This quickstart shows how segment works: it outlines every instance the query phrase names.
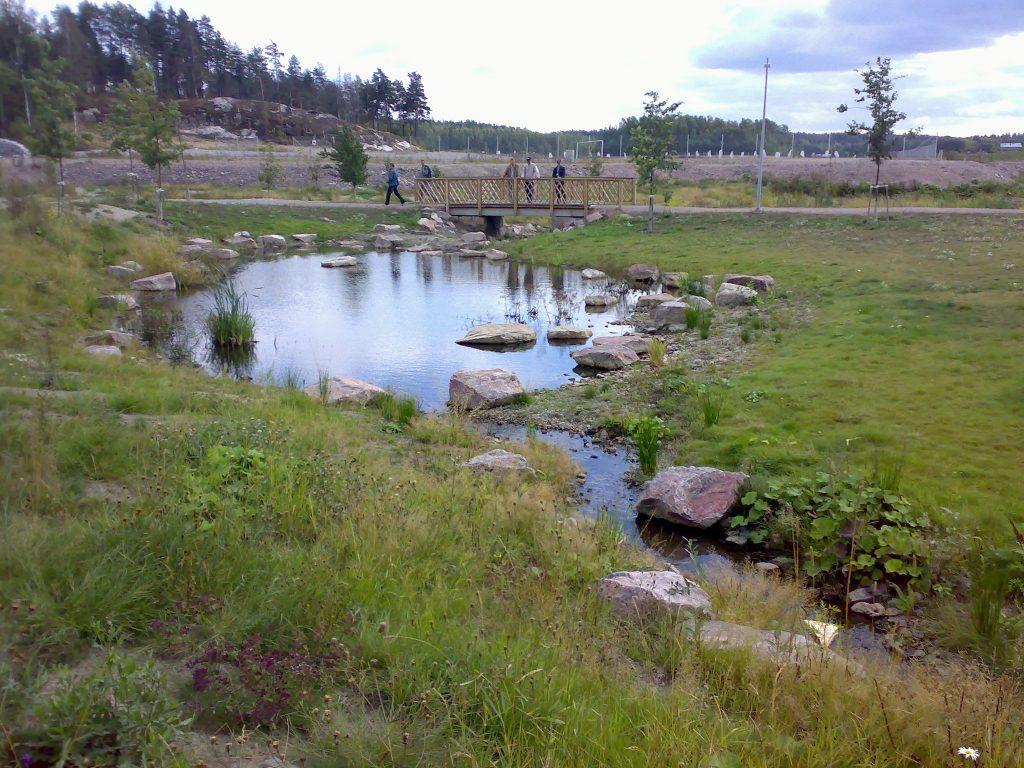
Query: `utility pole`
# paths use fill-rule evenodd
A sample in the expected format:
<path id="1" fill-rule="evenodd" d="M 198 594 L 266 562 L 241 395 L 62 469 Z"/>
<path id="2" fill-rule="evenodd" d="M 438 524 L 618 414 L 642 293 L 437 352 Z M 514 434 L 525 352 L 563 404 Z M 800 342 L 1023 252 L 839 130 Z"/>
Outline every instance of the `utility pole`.
<path id="1" fill-rule="evenodd" d="M 621 159 L 623 156 L 622 135 L 620 131 L 619 136 L 619 155 Z"/>
<path id="2" fill-rule="evenodd" d="M 689 157 L 690 152 L 689 151 L 689 133 L 687 133 L 686 140 L 686 146 L 685 157 Z"/>
<path id="3" fill-rule="evenodd" d="M 719 154 L 720 158 L 723 155 L 724 151 L 724 132 L 723 132 L 721 137 L 720 150 Z"/>
<path id="4" fill-rule="evenodd" d="M 831 156 L 831 132 L 829 132 L 828 135 L 828 140 L 826 156 Z"/>
<path id="5" fill-rule="evenodd" d="M 762 213 L 763 168 L 765 149 L 767 85 L 768 83 L 768 73 L 771 66 L 767 57 L 764 66 L 765 72 L 763 106 L 760 137 L 760 148 L 758 162 L 758 174 L 755 213 Z"/>

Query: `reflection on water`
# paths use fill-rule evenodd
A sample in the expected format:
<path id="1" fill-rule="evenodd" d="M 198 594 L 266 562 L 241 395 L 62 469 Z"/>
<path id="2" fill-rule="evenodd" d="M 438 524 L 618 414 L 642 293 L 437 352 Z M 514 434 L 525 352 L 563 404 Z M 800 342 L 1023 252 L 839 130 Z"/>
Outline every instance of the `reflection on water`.
<path id="1" fill-rule="evenodd" d="M 458 370 L 500 367 L 517 373 L 528 389 L 558 387 L 574 376 L 570 352 L 579 345 L 548 343 L 545 330 L 555 324 L 590 326 L 595 335 L 618 334 L 630 329 L 622 324 L 638 294 L 627 290 L 619 304 L 593 313 L 583 310 L 584 294 L 618 290 L 606 281 L 584 281 L 577 270 L 552 269 L 521 262 L 496 262 L 454 255 L 430 256 L 406 252 L 362 254 L 357 268 L 323 269 L 319 263 L 333 254 L 299 254 L 241 264 L 232 275 L 239 290 L 245 292 L 255 320 L 257 343 L 253 359 L 228 361 L 231 375 L 316 382 L 319 372 L 352 377 L 416 397 L 425 409 L 443 408 L 451 374 Z M 470 327 L 485 322 L 524 322 L 537 330 L 537 343 L 506 349 L 461 346 L 455 343 Z M 184 318 L 182 333 L 202 341 L 204 320 L 212 303 L 212 291 L 201 291 L 179 298 L 177 306 Z M 214 373 L 223 371 L 223 361 L 211 354 L 207 342 L 201 341 L 194 357 Z"/>

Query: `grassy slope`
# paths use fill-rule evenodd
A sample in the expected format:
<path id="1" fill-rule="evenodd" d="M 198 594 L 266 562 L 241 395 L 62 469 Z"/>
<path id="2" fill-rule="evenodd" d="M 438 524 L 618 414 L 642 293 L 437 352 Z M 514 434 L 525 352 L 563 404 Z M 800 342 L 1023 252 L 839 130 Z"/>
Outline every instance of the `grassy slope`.
<path id="1" fill-rule="evenodd" d="M 75 341 L 84 331 L 110 325 L 102 311 L 89 312 L 88 296 L 117 287 L 97 267 L 130 254 L 149 265 L 173 266 L 172 246 L 126 226 L 47 224 L 44 237 L 13 231 L 10 221 L 0 218 L 2 384 L 33 386 L 54 378 L 61 387 L 103 394 L 52 401 L 1 391 L 0 568 L 1 718 L 12 747 L 38 737 L 26 712 L 54 661 L 75 661 L 90 643 L 163 652 L 172 668 L 214 640 L 239 642 L 258 635 L 265 648 L 289 649 L 299 640 L 319 652 L 336 636 L 346 651 L 337 669 L 302 684 L 289 706 L 288 757 L 307 756 L 307 765 L 364 765 L 893 766 L 947 763 L 946 724 L 956 744 L 977 744 L 996 765 L 1015 761 L 1018 708 L 1007 706 L 1008 683 L 990 683 L 969 670 L 920 668 L 875 684 L 811 666 L 781 672 L 698 649 L 677 629 L 659 623 L 644 630 L 617 621 L 594 595 L 593 580 L 613 569 L 645 563 L 607 528 L 565 525 L 565 494 L 572 467 L 540 444 L 523 448 L 544 475 L 528 482 L 479 480 L 455 464 L 484 445 L 455 420 L 418 420 L 405 434 L 391 435 L 374 412 L 328 410 L 301 394 L 221 380 L 165 365 L 143 350 L 116 361 L 87 358 Z M 761 578 L 716 589 L 716 607 L 723 616 L 766 626 L 791 626 L 805 611 L 799 591 Z M 197 727 L 236 731 L 243 702 L 215 685 Z M 85 493 L 97 481 L 129 492 L 118 504 Z M 589 236 L 604 248 L 617 235 L 612 227 L 569 236 L 578 247 Z M 189 624 L 191 632 L 167 634 L 152 621 Z M 211 597 L 207 611 L 186 611 L 179 602 Z M 274 222 L 281 231 L 310 229 L 299 219 Z M 791 285 L 798 275 L 776 265 L 775 274 Z M 191 707 L 193 694 L 172 686 L 171 693 Z M 942 697 L 967 704 L 949 710 Z"/>
<path id="2" fill-rule="evenodd" d="M 666 270 L 684 270 L 692 275 L 735 273 L 773 274 L 792 305 L 812 315 L 808 323 L 781 329 L 778 344 L 766 333 L 756 342 L 755 365 L 727 372 L 731 381 L 721 425 L 710 430 L 680 429 L 677 461 L 704 461 L 774 473 L 793 471 L 831 461 L 867 466 L 877 453 L 906 457 L 905 487 L 926 503 L 945 506 L 975 521 L 1019 514 L 1018 501 L 1024 494 L 1024 439 L 1024 358 L 1020 354 L 1024 326 L 1024 220 L 905 218 L 877 224 L 854 220 L 693 216 L 660 221 L 655 235 L 647 235 L 626 219 L 615 219 L 586 229 L 534 238 L 511 247 L 516 255 L 548 262 L 620 270 L 634 262 L 655 262 Z M 666 385 L 657 406 L 669 420 L 682 421 L 693 404 Z M 750 403 L 742 395 L 756 390 L 765 393 L 760 402 Z"/>

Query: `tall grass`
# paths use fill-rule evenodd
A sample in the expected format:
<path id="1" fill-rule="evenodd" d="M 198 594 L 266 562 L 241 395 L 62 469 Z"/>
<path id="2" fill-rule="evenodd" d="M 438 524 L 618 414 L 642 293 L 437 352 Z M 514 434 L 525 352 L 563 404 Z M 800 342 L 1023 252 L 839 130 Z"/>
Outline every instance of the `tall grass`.
<path id="1" fill-rule="evenodd" d="M 657 471 L 660 444 L 664 431 L 664 422 L 656 416 L 648 414 L 634 420 L 629 426 L 629 432 L 637 446 L 637 455 L 641 470 L 644 474 L 651 475 Z"/>
<path id="2" fill-rule="evenodd" d="M 721 392 L 712 387 L 705 386 L 700 389 L 698 396 L 698 400 L 703 422 L 705 427 L 712 427 L 718 424 L 720 419 L 724 400 Z"/>
<path id="3" fill-rule="evenodd" d="M 317 392 L 318 398 L 322 404 L 326 406 L 329 402 L 330 388 L 330 372 L 325 368 L 319 368 L 317 372 Z"/>
<path id="4" fill-rule="evenodd" d="M 664 365 L 667 351 L 667 344 L 664 340 L 652 338 L 648 342 L 647 349 L 651 367 L 659 368 Z"/>
<path id="5" fill-rule="evenodd" d="M 712 321 L 712 312 L 705 310 L 701 310 L 698 315 L 697 322 L 697 328 L 701 339 L 705 340 L 709 338 Z"/>
<path id="6" fill-rule="evenodd" d="M 239 292 L 233 281 L 227 281 L 213 290 L 214 304 L 207 318 L 207 326 L 213 345 L 220 347 L 252 347 L 255 343 L 255 321 L 249 310 L 245 294 Z"/>
<path id="7" fill-rule="evenodd" d="M 403 427 L 410 425 L 418 411 L 417 404 L 414 398 L 406 396 L 397 396 L 390 391 L 372 398 L 371 405 L 380 411 L 385 420 L 398 426 Z"/>

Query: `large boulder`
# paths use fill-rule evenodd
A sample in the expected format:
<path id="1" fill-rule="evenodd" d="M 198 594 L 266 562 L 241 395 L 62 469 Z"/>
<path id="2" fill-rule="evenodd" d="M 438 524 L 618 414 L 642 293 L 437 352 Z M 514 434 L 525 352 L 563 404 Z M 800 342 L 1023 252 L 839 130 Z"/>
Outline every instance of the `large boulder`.
<path id="1" fill-rule="evenodd" d="M 488 369 L 490 370 L 458 371 L 451 376 L 449 387 L 449 400 L 451 405 L 472 410 L 492 408 L 510 403 L 525 393 L 521 382 L 516 374 L 499 369 Z"/>
<path id="2" fill-rule="evenodd" d="M 496 346 L 528 343 L 536 341 L 536 331 L 528 325 L 517 323 L 488 323 L 470 329 L 462 339 L 457 340 L 457 344 L 468 345 L 492 345 Z"/>
<path id="3" fill-rule="evenodd" d="M 89 345 L 85 347 L 85 352 L 93 356 L 100 357 L 120 357 L 122 354 L 121 348 L 115 345 Z"/>
<path id="4" fill-rule="evenodd" d="M 186 239 L 185 243 L 186 245 L 207 247 L 212 245 L 212 240 L 206 238 L 196 237 Z"/>
<path id="5" fill-rule="evenodd" d="M 611 574 L 600 581 L 600 593 L 609 600 L 615 609 L 624 615 L 645 617 L 662 612 L 696 614 L 707 617 L 711 615 L 711 598 L 700 586 L 674 571 L 625 571 Z"/>
<path id="6" fill-rule="evenodd" d="M 385 251 L 396 250 L 402 247 L 405 243 L 405 239 L 402 235 L 396 234 L 390 234 L 384 233 L 376 236 L 373 242 L 373 247 L 379 251 Z"/>
<path id="7" fill-rule="evenodd" d="M 646 354 L 648 350 L 649 337 L 633 334 L 628 334 L 619 336 L 606 336 L 598 337 L 593 340 L 594 347 L 615 346 L 623 346 L 631 350 L 638 355 Z"/>
<path id="8" fill-rule="evenodd" d="M 712 467 L 690 466 L 676 466 L 663 470 L 644 486 L 637 507 L 639 514 L 694 528 L 706 529 L 718 522 L 727 515 L 739 499 L 742 486 L 749 477 L 744 473 L 723 471 Z"/>
<path id="9" fill-rule="evenodd" d="M 699 624 L 699 635 L 701 643 L 708 648 L 748 653 L 763 661 L 779 665 L 792 664 L 804 667 L 814 664 L 827 664 L 842 668 L 851 675 L 862 676 L 866 673 L 860 664 L 828 649 L 826 643 L 810 636 L 782 630 L 765 630 L 729 622 L 711 620 Z"/>
<path id="10" fill-rule="evenodd" d="M 108 309 L 115 309 L 125 311 L 130 311 L 139 309 L 138 301 L 134 297 L 129 294 L 112 294 L 98 297 L 96 300 L 96 305 L 101 308 Z"/>
<path id="11" fill-rule="evenodd" d="M 618 370 L 637 362 L 639 358 L 636 352 L 625 345 L 603 345 L 588 347 L 574 351 L 570 355 L 579 366 L 604 370 Z"/>
<path id="12" fill-rule="evenodd" d="M 486 242 L 488 238 L 484 232 L 473 231 L 463 233 L 461 237 L 462 242 L 466 244 L 474 244 Z"/>
<path id="13" fill-rule="evenodd" d="M 626 273 L 627 277 L 633 281 L 647 283 L 655 281 L 658 278 L 659 270 L 657 266 L 650 264 L 634 264 L 627 268 Z"/>
<path id="14" fill-rule="evenodd" d="M 582 280 L 594 280 L 604 278 L 608 276 L 603 271 L 591 268 L 586 268 L 581 271 Z"/>
<path id="15" fill-rule="evenodd" d="M 140 272 L 144 269 L 143 265 L 136 261 L 132 260 L 128 260 L 119 265 L 135 272 Z"/>
<path id="16" fill-rule="evenodd" d="M 651 311 L 651 320 L 654 325 L 660 328 L 663 328 L 675 325 L 683 325 L 686 321 L 686 311 L 691 307 L 686 301 L 680 300 L 672 300 L 674 301 L 663 302 L 654 307 Z"/>
<path id="17" fill-rule="evenodd" d="M 549 341 L 573 341 L 584 342 L 592 336 L 592 331 L 588 328 L 568 326 L 551 326 L 547 332 L 547 337 Z"/>
<path id="18" fill-rule="evenodd" d="M 358 265 L 358 260 L 355 256 L 347 255 L 343 255 L 321 261 L 321 267 L 328 268 L 339 268 L 352 267 Z"/>
<path id="19" fill-rule="evenodd" d="M 485 258 L 491 261 L 500 261 L 507 260 L 509 257 L 508 253 L 498 249 L 490 249 L 484 252 Z"/>
<path id="20" fill-rule="evenodd" d="M 315 244 L 318 238 L 318 235 L 314 233 L 299 233 L 291 235 L 293 239 L 305 245 L 311 245 Z"/>
<path id="21" fill-rule="evenodd" d="M 229 238 L 225 238 L 223 242 L 227 245 L 240 251 L 247 252 L 254 252 L 258 247 L 256 240 L 251 237 L 247 236 L 236 235 Z"/>
<path id="22" fill-rule="evenodd" d="M 352 378 L 338 376 L 330 378 L 327 383 L 326 394 L 326 399 L 329 404 L 346 403 L 355 403 L 364 405 L 376 396 L 386 394 L 385 390 L 367 382 Z M 320 383 L 318 382 L 304 388 L 304 392 L 318 399 L 322 397 Z"/>
<path id="23" fill-rule="evenodd" d="M 763 294 L 771 292 L 775 287 L 775 281 L 770 275 L 731 275 L 726 277 L 725 283 L 734 284 L 754 289 L 757 292 Z"/>
<path id="24" fill-rule="evenodd" d="M 669 272 L 663 274 L 661 280 L 663 287 L 675 289 L 685 287 L 688 281 L 688 274 L 684 272 Z"/>
<path id="25" fill-rule="evenodd" d="M 378 224 L 374 226 L 374 233 L 393 233 L 400 232 L 402 228 L 401 225 L 393 224 Z"/>
<path id="26" fill-rule="evenodd" d="M 0 139 L 0 158 L 15 158 L 22 159 L 31 157 L 31 152 L 27 147 L 15 141 L 7 139 Z"/>
<path id="27" fill-rule="evenodd" d="M 282 251 L 287 249 L 287 241 L 282 235 L 272 234 L 259 236 L 256 240 L 259 248 L 265 251 Z"/>
<path id="28" fill-rule="evenodd" d="M 499 474 L 520 472 L 534 474 L 535 470 L 529 465 L 526 457 L 501 449 L 496 449 L 474 457 L 463 463 L 459 466 L 475 470 L 491 472 Z"/>
<path id="29" fill-rule="evenodd" d="M 611 306 L 616 304 L 620 301 L 618 297 L 610 294 L 592 294 L 584 297 L 584 303 L 586 307 L 601 308 Z"/>
<path id="30" fill-rule="evenodd" d="M 86 346 L 115 346 L 123 349 L 137 344 L 139 340 L 134 334 L 113 330 L 106 330 L 87 336 L 83 341 Z"/>
<path id="31" fill-rule="evenodd" d="M 126 279 L 134 277 L 137 273 L 135 271 L 121 265 L 108 265 L 105 269 L 108 275 L 112 276 L 119 279 Z"/>
<path id="32" fill-rule="evenodd" d="M 702 296 L 693 295 L 689 295 L 682 300 L 691 306 L 703 311 L 713 311 L 713 305 L 710 300 Z"/>
<path id="33" fill-rule="evenodd" d="M 172 272 L 166 272 L 135 280 L 130 283 L 130 287 L 134 290 L 152 292 L 173 291 L 177 289 L 177 284 Z"/>
<path id="34" fill-rule="evenodd" d="M 723 307 L 734 307 L 752 304 L 758 295 L 754 289 L 732 283 L 724 282 L 720 285 L 715 297 L 715 305 Z"/>
<path id="35" fill-rule="evenodd" d="M 657 293 L 655 294 L 649 294 L 641 295 L 637 300 L 637 307 L 655 307 L 660 304 L 675 301 L 676 297 L 671 294 L 665 293 Z"/>

